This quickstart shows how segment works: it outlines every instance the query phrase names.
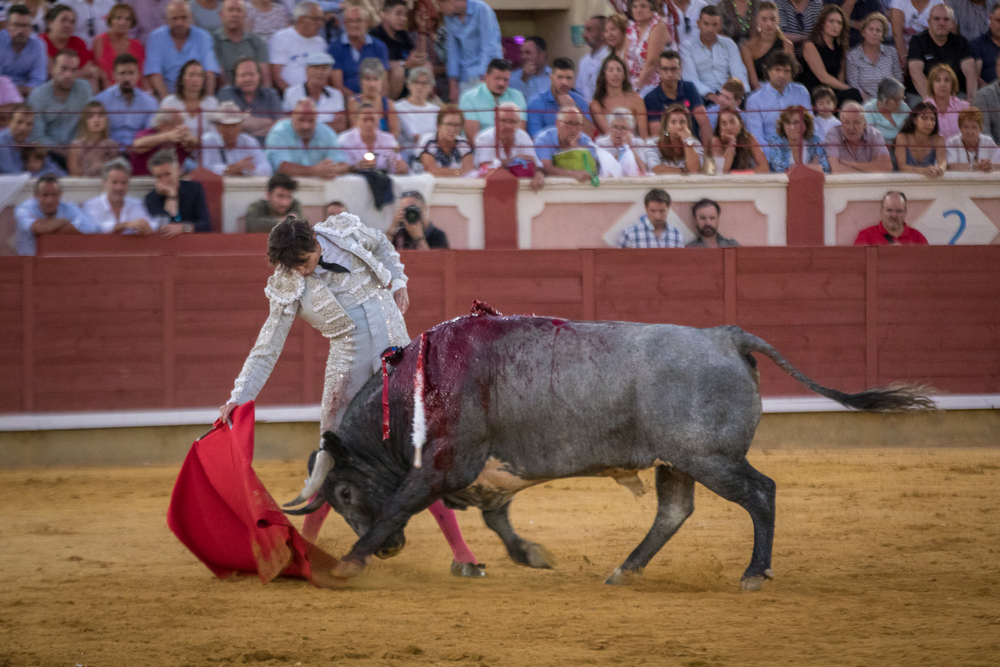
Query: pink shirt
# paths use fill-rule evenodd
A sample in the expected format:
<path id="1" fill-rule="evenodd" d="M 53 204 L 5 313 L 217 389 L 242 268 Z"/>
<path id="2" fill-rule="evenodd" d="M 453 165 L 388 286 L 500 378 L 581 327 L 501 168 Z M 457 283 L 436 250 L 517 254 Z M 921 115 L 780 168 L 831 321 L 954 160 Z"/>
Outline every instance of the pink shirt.
<path id="1" fill-rule="evenodd" d="M 378 130 L 376 130 L 376 141 L 370 152 L 376 155 L 376 168 L 391 172 L 395 171 L 395 163 L 399 159 L 398 150 L 398 144 L 392 134 Z M 362 140 L 358 128 L 354 128 L 338 135 L 338 145 L 344 154 L 347 165 L 354 165 L 361 161 L 369 149 Z"/>
<path id="2" fill-rule="evenodd" d="M 17 104 L 24 102 L 23 98 L 20 94 L 17 88 L 13 83 L 11 79 L 5 76 L 0 76 L 0 105 Z"/>
<path id="3" fill-rule="evenodd" d="M 947 139 L 960 134 L 958 119 L 959 119 L 958 112 L 968 108 L 971 104 L 954 96 L 949 98 L 949 104 L 944 114 L 938 109 L 938 117 L 939 133 Z M 934 100 L 928 97 L 924 101 L 936 107 Z"/>

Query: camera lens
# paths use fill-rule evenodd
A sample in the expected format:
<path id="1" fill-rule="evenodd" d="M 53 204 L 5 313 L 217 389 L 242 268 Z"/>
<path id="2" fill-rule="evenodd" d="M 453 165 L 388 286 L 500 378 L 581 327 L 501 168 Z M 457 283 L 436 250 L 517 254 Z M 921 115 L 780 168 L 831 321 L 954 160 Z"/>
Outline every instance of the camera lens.
<path id="1" fill-rule="evenodd" d="M 404 218 L 407 223 L 413 224 L 420 221 L 422 218 L 422 212 L 420 207 L 415 205 L 409 205 L 404 210 Z"/>

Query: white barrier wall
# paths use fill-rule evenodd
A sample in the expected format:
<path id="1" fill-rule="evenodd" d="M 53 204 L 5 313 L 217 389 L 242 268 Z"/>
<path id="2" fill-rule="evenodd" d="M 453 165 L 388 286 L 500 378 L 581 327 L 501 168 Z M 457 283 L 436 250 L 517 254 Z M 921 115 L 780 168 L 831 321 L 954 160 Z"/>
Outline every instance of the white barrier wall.
<path id="1" fill-rule="evenodd" d="M 786 202 L 787 176 L 776 174 L 739 176 L 670 176 L 605 180 L 597 188 L 568 179 L 550 178 L 541 192 L 532 192 L 527 181 L 521 181 L 517 205 L 518 245 L 525 249 L 613 247 L 622 229 L 638 221 L 643 212 L 643 196 L 654 187 L 664 188 L 674 199 L 669 219 L 690 241 L 695 237 L 690 205 L 705 196 L 722 204 L 720 232 L 748 246 L 781 246 L 786 244 Z M 827 176 L 825 186 L 824 239 L 826 245 L 851 245 L 859 229 L 878 223 L 881 197 L 887 190 L 900 190 L 909 197 L 908 222 L 926 235 L 932 244 L 1000 244 L 1000 175 L 951 173 L 938 180 L 905 174 Z M 407 190 L 419 190 L 430 202 L 430 219 L 447 233 L 453 249 L 483 249 L 484 243 L 483 179 L 435 179 L 429 175 L 392 177 L 396 196 Z M 387 231 L 392 221 L 393 205 L 376 211 L 366 179 L 352 175 L 329 181 L 300 178 L 297 196 L 310 220 L 319 217 L 326 202 L 339 199 L 371 226 Z M 250 203 L 266 196 L 266 178 L 225 178 L 222 228 L 227 233 L 241 233 L 243 216 Z M 33 182 L 18 176 L 0 176 L 0 194 L 7 194 L 0 204 L 0 254 L 13 254 L 13 207 L 32 195 Z M 65 200 L 81 203 L 101 192 L 99 179 L 67 178 L 62 179 Z M 141 199 L 153 186 L 152 178 L 140 177 L 131 181 L 130 194 Z"/>

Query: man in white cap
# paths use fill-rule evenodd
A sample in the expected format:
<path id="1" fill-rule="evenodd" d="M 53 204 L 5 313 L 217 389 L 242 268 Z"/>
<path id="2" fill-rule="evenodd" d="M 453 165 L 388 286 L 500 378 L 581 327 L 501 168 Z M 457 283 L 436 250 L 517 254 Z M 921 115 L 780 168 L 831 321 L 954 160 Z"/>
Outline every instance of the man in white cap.
<path id="1" fill-rule="evenodd" d="M 258 141 L 252 136 L 243 132 L 244 113 L 235 102 L 225 101 L 220 104 L 216 112 L 214 121 L 215 129 L 205 132 L 202 137 L 203 158 L 205 167 L 222 176 L 270 176 L 272 172 L 271 167 Z"/>
<path id="2" fill-rule="evenodd" d="M 336 132 L 344 132 L 347 128 L 344 97 L 341 91 L 328 85 L 334 60 L 330 54 L 325 52 L 310 54 L 305 60 L 306 81 L 289 87 L 284 91 L 283 108 L 286 112 L 291 112 L 299 100 L 309 97 L 317 104 L 317 122 L 329 124 Z"/>

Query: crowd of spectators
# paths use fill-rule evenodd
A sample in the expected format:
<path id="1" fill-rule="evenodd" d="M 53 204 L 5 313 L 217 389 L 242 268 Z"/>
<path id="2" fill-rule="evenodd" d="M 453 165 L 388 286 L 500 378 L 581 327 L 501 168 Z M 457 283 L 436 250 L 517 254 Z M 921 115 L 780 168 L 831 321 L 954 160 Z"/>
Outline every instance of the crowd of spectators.
<path id="1" fill-rule="evenodd" d="M 459 177 L 504 168 L 542 189 L 547 175 L 598 185 L 602 177 L 783 172 L 799 164 L 830 173 L 901 171 L 936 177 L 948 170 L 992 171 L 1000 162 L 1000 90 L 996 75 L 1000 51 L 1000 6 L 989 0 L 775 0 L 609 0 L 609 14 L 589 17 L 582 33 L 588 51 L 578 62 L 554 52 L 540 35 L 519 40 L 518 63 L 505 61 L 497 16 L 485 0 L 189 0 L 91 0 L 52 4 L 34 0 L 27 4 L 8 4 L 0 20 L 0 173 L 28 172 L 34 176 L 100 176 L 108 183 L 107 165 L 129 165 L 129 175 L 153 175 L 176 163 L 178 176 L 200 165 L 222 176 L 284 177 L 258 205 L 254 227 L 279 218 L 287 210 L 271 199 L 276 190 L 283 202 L 292 177 L 332 179 L 346 173 L 429 173 L 439 177 Z M 164 229 L 151 218 L 147 226 L 102 223 L 99 228 L 142 234 Z M 156 219 L 169 207 L 169 196 L 165 200 L 146 211 Z M 203 228 L 199 217 L 169 231 Z"/>

